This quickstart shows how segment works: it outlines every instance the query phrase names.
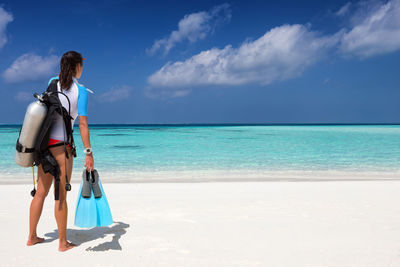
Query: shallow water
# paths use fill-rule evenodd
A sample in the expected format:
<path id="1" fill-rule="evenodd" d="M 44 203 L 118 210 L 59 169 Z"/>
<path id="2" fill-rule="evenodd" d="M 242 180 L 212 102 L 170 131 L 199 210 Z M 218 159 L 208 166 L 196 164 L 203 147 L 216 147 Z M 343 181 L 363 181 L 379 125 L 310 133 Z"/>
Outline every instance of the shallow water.
<path id="1" fill-rule="evenodd" d="M 95 167 L 104 171 L 117 173 L 126 172 L 133 173 L 142 172 L 227 171 L 237 171 L 244 170 L 253 172 L 284 171 L 326 171 L 371 172 L 396 172 L 400 170 L 400 125 L 354 125 L 304 126 L 136 126 L 117 126 L 91 125 L 90 129 L 91 141 L 95 159 Z M 29 172 L 29 169 L 20 168 L 14 161 L 15 145 L 19 131 L 19 126 L 0 126 L 0 166 L 2 173 L 10 175 L 14 173 Z M 81 169 L 84 157 L 82 144 L 79 133 L 79 128 L 75 127 L 75 140 L 77 147 L 78 156 L 75 160 L 75 168 Z"/>

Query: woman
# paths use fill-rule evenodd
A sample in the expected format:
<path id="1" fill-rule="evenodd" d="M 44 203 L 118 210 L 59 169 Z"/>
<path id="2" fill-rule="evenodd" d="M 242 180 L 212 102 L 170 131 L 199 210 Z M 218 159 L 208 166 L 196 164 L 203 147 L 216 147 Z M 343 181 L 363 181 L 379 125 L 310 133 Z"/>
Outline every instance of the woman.
<path id="1" fill-rule="evenodd" d="M 84 59 L 79 52 L 71 51 L 64 54 L 61 59 L 59 77 L 52 78 L 49 83 L 54 79 L 59 79 L 57 86 L 59 91 L 61 91 L 68 96 L 71 104 L 70 116 L 74 119 L 70 122 L 73 124 L 78 115 L 80 132 L 86 155 L 84 165 L 88 171 L 92 170 L 94 165 L 93 155 L 91 151 L 89 132 L 87 121 L 87 110 L 88 94 L 86 89 L 76 81 L 82 76 L 83 62 Z M 41 215 L 44 202 L 54 179 L 52 175 L 48 173 L 45 174 L 41 165 L 38 165 L 38 176 L 37 191 L 31 203 L 30 212 L 28 246 L 43 242 L 44 239 L 37 236 L 36 228 Z M 62 146 L 56 144 L 67 142 L 66 138 L 65 129 L 61 115 L 57 116 L 50 131 L 49 150 L 59 165 L 60 169 L 60 177 L 65 177 L 65 168 L 67 172 L 68 179 L 70 182 L 73 164 L 73 157 L 70 144 L 67 144 L 67 151 L 69 155 L 66 160 L 66 168 L 65 167 L 65 160 L 66 154 Z M 55 209 L 54 211 L 59 234 L 59 251 L 65 251 L 70 249 L 77 245 L 67 241 L 66 234 L 68 209 L 66 199 L 65 179 L 60 178 L 59 199 L 55 201 Z M 60 101 L 68 112 L 68 101 L 64 95 L 58 94 Z"/>

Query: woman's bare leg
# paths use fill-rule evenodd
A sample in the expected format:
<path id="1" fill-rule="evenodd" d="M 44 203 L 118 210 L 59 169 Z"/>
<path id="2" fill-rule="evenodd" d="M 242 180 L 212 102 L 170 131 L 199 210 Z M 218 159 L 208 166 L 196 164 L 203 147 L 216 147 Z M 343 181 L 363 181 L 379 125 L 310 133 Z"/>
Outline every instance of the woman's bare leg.
<path id="1" fill-rule="evenodd" d="M 65 251 L 74 247 L 75 245 L 67 241 L 66 235 L 67 227 L 68 205 L 67 207 L 66 195 L 67 193 L 65 189 L 66 182 L 65 177 L 65 157 L 64 146 L 59 146 L 57 147 L 50 148 L 50 151 L 58 163 L 60 168 L 60 179 L 59 196 L 59 200 L 55 200 L 55 207 L 54 212 L 58 228 L 59 236 L 59 251 Z M 71 153 L 71 150 L 67 148 L 69 154 L 69 158 L 67 160 L 67 170 L 68 180 L 70 181 L 72 171 L 73 157 Z"/>
<path id="2" fill-rule="evenodd" d="M 29 225 L 29 234 L 27 244 L 29 246 L 39 243 L 43 242 L 45 238 L 39 238 L 36 231 L 39 220 L 42 212 L 44 201 L 48 193 L 53 180 L 53 176 L 49 174 L 45 174 L 43 170 L 41 165 L 39 165 L 38 170 L 38 175 L 37 190 L 35 195 L 31 202 L 30 208 Z"/>

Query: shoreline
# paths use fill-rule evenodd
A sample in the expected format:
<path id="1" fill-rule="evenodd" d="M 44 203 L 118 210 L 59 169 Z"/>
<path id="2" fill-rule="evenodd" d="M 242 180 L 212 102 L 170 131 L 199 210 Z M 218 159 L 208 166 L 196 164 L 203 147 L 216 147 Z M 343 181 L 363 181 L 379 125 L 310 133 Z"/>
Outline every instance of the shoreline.
<path id="1" fill-rule="evenodd" d="M 246 170 L 210 170 L 178 171 L 138 171 L 116 172 L 104 171 L 98 169 L 101 181 L 105 183 L 198 183 L 221 182 L 311 182 L 344 181 L 400 181 L 400 171 L 391 171 L 387 172 L 371 171 L 362 172 L 356 171 L 335 171 L 331 170 L 323 171 L 268 171 Z M 30 169 L 16 173 L 0 174 L 0 185 L 7 184 L 32 184 L 32 174 Z M 71 183 L 79 183 L 81 179 L 81 169 L 73 169 Z M 37 168 L 35 168 L 35 179 L 37 179 Z"/>

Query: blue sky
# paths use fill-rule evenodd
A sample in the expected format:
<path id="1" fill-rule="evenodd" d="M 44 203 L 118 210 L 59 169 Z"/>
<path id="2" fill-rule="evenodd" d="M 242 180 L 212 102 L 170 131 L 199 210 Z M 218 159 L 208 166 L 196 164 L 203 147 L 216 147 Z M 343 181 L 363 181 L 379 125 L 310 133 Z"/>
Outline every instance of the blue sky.
<path id="1" fill-rule="evenodd" d="M 389 123 L 400 122 L 400 0 L 380 1 L 296 1 L 71 1 L 63 4 L 52 1 L 0 1 L 0 123 L 21 123 L 28 103 L 32 100 L 31 93 L 44 91 L 49 78 L 57 74 L 59 59 L 64 52 L 74 50 L 81 52 L 87 59 L 84 64 L 84 72 L 80 82 L 95 92 L 89 99 L 89 123 Z"/>

